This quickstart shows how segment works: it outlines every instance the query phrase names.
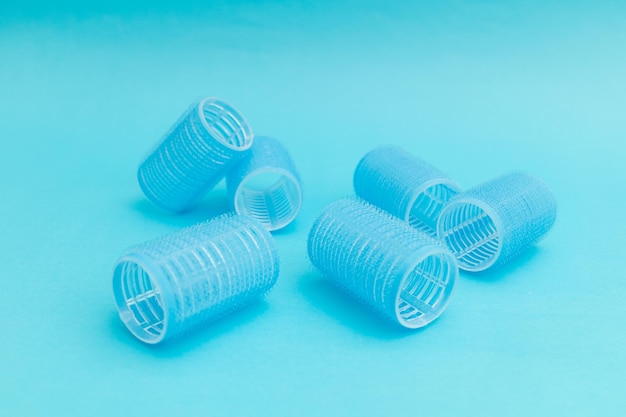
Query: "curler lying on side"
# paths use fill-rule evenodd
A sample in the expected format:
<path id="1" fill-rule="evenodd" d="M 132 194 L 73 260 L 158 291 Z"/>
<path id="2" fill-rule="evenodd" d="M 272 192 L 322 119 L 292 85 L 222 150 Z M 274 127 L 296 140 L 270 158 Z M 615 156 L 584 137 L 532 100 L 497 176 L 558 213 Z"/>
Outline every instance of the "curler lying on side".
<path id="1" fill-rule="evenodd" d="M 459 186 L 446 174 L 422 160 L 395 146 L 382 146 L 371 151 L 362 158 L 356 168 L 353 179 L 355 192 L 361 198 L 406 221 L 412 226 L 435 238 L 437 219 L 441 209 L 449 199 L 460 191 Z"/>
<path id="2" fill-rule="evenodd" d="M 386 318 L 406 328 L 420 328 L 435 320 L 446 308 L 458 276 L 456 261 L 445 246 L 411 227 L 404 222 L 361 200 L 342 199 L 326 207 L 315 221 L 308 236 L 308 254 L 313 264 L 333 282 Z"/>
<path id="3" fill-rule="evenodd" d="M 238 215 L 225 215 L 139 245 L 131 249 L 117 261 L 113 276 L 113 289 L 116 305 L 121 319 L 134 336 L 146 343 L 155 344 L 178 335 L 241 306 L 267 292 L 276 282 L 279 272 L 279 265 L 274 240 L 267 230 L 252 218 Z"/>
<path id="4" fill-rule="evenodd" d="M 508 262 L 547 233 L 554 224 L 556 217 L 556 202 L 552 192 L 542 180 L 530 174 L 522 172 L 514 172 L 487 182 L 454 197 L 441 211 L 437 228 L 439 238 L 445 242 L 457 259 L 461 269 L 475 272 L 482 271 L 494 266 Z"/>
<path id="5" fill-rule="evenodd" d="M 139 166 L 137 175 L 139 184 L 146 197 L 156 205 L 167 211 L 180 212 L 187 210 L 197 201 L 202 194 L 214 187 L 241 158 L 245 156 L 253 141 L 253 135 L 250 127 L 242 115 L 231 106 L 217 98 L 205 98 L 188 109 L 157 146 Z"/>
<path id="6" fill-rule="evenodd" d="M 302 192 L 300 178 L 290 155 L 285 147 L 277 140 L 270 137 L 256 136 L 249 153 L 238 166 L 227 175 L 226 180 L 233 208 L 237 213 L 248 215 L 255 218 L 271 231 L 283 228 L 290 224 L 297 216 L 302 206 Z"/>

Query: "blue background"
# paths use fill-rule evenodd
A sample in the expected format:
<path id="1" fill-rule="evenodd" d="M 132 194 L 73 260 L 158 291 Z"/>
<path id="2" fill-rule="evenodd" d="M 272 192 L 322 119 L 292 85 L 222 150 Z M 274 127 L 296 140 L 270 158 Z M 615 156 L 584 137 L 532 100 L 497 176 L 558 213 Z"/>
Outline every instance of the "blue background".
<path id="1" fill-rule="evenodd" d="M 626 5 L 622 2 L 375 2 L 185 2 L 180 6 L 143 1 L 96 4 L 74 1 L 41 4 L 27 1 L 0 5 L 0 414 L 4 416 L 81 415 L 223 416 L 332 415 L 555 416 L 623 415 L 626 408 L 626 277 L 623 270 L 626 196 Z M 282 261 L 279 281 L 267 298 L 173 345 L 150 347 L 135 341 L 116 316 L 110 283 L 113 263 L 126 247 L 207 218 L 228 209 L 223 185 L 217 188 L 194 211 L 178 217 L 161 212 L 144 199 L 134 178 L 138 162 L 191 102 L 208 94 L 232 103 L 247 117 L 255 132 L 276 136 L 290 148 L 305 183 L 305 205 L 295 224 L 276 236 Z M 559 206 L 558 222 L 546 238 L 508 267 L 478 275 L 462 275 L 449 308 L 433 325 L 416 332 L 395 331 L 329 285 L 308 263 L 305 240 L 311 222 L 325 204 L 352 193 L 351 175 L 360 157 L 382 142 L 397 144 L 444 170 L 467 188 L 512 169 L 526 169 L 542 177 L 553 187 Z"/>

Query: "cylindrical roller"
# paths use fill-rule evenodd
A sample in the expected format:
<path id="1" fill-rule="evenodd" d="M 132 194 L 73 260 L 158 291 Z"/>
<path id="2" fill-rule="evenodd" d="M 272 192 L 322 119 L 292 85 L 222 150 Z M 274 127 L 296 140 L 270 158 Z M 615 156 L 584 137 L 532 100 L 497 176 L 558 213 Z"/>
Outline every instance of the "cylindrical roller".
<path id="1" fill-rule="evenodd" d="M 251 216 L 259 221 L 271 231 L 280 229 L 291 223 L 300 211 L 302 203 L 302 191 L 299 176 L 292 159 L 287 150 L 279 141 L 273 138 L 264 136 L 256 136 L 248 154 L 237 167 L 227 175 L 226 180 L 233 208 L 237 213 Z"/>
<path id="2" fill-rule="evenodd" d="M 326 275 L 330 280 L 385 317 L 407 328 L 423 327 L 438 317 L 447 305 L 458 275 L 456 261 L 445 246 L 400 220 L 361 200 L 342 199 L 326 207 L 315 221 L 308 237 L 308 252 L 312 263 Z"/>
<path id="3" fill-rule="evenodd" d="M 441 209 L 449 199 L 460 191 L 457 183 L 444 173 L 431 165 L 400 148 L 393 146 L 382 146 L 371 151 L 362 158 L 355 171 L 353 179 L 356 194 L 363 199 L 408 222 L 414 227 L 434 237 L 436 233 L 437 218 Z"/>
<path id="4" fill-rule="evenodd" d="M 191 207 L 203 193 L 213 188 L 226 174 L 246 154 L 253 142 L 253 135 L 250 127 L 242 115 L 231 106 L 221 100 L 213 98 L 205 98 L 188 109 L 160 143 L 139 166 L 138 175 L 139 184 L 146 197 L 162 209 L 174 212 L 181 212 Z"/>
<path id="5" fill-rule="evenodd" d="M 266 229 L 251 217 L 236 215 L 225 215 L 220 217 L 134 247 L 118 260 L 113 273 L 113 290 L 118 311 L 121 319 L 130 331 L 143 342 L 155 344 L 232 310 L 265 293 L 275 284 L 279 273 L 279 265 L 274 240 Z"/>
<path id="6" fill-rule="evenodd" d="M 550 230 L 556 219 L 556 202 L 550 188 L 540 179 L 530 174 L 522 172 L 513 172 L 482 184 L 455 196 L 441 211 L 437 228 L 439 238 L 444 241 L 458 260 L 460 268 L 469 271 L 482 271 L 495 265 L 502 264 L 512 259 L 525 249 L 534 243 Z"/>

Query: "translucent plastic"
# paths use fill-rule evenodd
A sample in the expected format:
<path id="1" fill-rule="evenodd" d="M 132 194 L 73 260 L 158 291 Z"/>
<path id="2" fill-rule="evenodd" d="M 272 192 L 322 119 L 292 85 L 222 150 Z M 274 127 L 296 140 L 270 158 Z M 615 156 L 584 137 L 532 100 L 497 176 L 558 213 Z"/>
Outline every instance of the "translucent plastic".
<path id="1" fill-rule="evenodd" d="M 249 153 L 238 166 L 227 175 L 227 186 L 230 194 L 233 207 L 237 213 L 252 216 L 263 224 L 271 231 L 280 229 L 288 225 L 295 219 L 301 208 L 302 202 L 302 191 L 299 177 L 292 159 L 284 146 L 274 138 L 268 137 L 256 136 Z"/>
<path id="2" fill-rule="evenodd" d="M 237 164 L 246 154 L 253 142 L 253 134 L 244 117 L 232 107 L 223 101 L 213 98 L 206 98 L 189 108 L 158 145 L 140 165 L 138 171 L 139 184 L 147 198 L 162 209 L 174 212 L 181 212 L 190 208 L 202 194 L 211 189 L 225 176 L 227 171 Z"/>
<path id="3" fill-rule="evenodd" d="M 130 331 L 143 342 L 155 344 L 190 330 L 201 324 L 224 314 L 267 292 L 276 282 L 279 272 L 279 265 L 274 240 L 266 229 L 251 217 L 237 215 L 226 215 L 134 247 L 118 260 L 113 273 L 113 290 L 120 317 Z"/>
<path id="4" fill-rule="evenodd" d="M 354 186 L 356 194 L 363 199 L 408 222 L 414 227 L 434 237 L 436 236 L 436 226 L 439 213 L 442 208 L 449 199 L 460 191 L 459 187 L 452 179 L 442 172 L 424 161 L 395 146 L 384 146 L 373 150 L 364 156 L 359 163 L 354 174 Z"/>
<path id="5" fill-rule="evenodd" d="M 361 200 L 342 199 L 326 207 L 315 221 L 308 237 L 308 253 L 313 264 L 318 268 L 333 282 L 383 316 L 407 328 L 418 328 L 427 325 L 439 316 L 447 306 L 458 275 L 458 268 L 454 257 L 441 243 L 411 227 L 406 223 Z"/>
<path id="6" fill-rule="evenodd" d="M 492 180 L 458 195 L 449 202 L 441 212 L 438 224 L 438 235 L 448 246 L 457 259 L 460 268 L 469 271 L 481 271 L 509 261 L 538 240 L 549 231 L 556 219 L 556 203 L 552 192 L 542 180 L 530 174 L 522 172 L 514 172 Z"/>

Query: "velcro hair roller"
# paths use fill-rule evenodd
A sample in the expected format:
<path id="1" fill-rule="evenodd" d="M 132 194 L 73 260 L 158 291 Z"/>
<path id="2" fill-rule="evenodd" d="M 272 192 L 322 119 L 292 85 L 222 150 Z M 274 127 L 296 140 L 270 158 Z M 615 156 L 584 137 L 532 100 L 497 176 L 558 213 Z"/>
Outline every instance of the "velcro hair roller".
<path id="1" fill-rule="evenodd" d="M 302 205 L 302 192 L 300 179 L 292 159 L 286 148 L 276 139 L 264 136 L 256 136 L 248 154 L 237 167 L 232 170 L 226 177 L 226 181 L 233 208 L 237 213 L 248 215 L 255 218 L 271 231 L 283 228 L 291 223 L 297 217 Z"/>
<path id="2" fill-rule="evenodd" d="M 308 254 L 313 264 L 329 279 L 350 294 L 360 300 L 382 316 L 405 328 L 418 328 L 427 325 L 439 316 L 447 306 L 458 275 L 456 260 L 444 245 L 389 214 L 361 200 L 351 199 L 342 199 L 326 207 L 315 221 L 308 236 Z"/>
<path id="3" fill-rule="evenodd" d="M 437 218 L 441 209 L 450 198 L 460 190 L 455 181 L 441 171 L 415 156 L 396 146 L 382 146 L 371 151 L 362 158 L 356 168 L 353 179 L 355 192 L 359 197 L 408 222 L 412 226 L 434 237 L 436 233 Z"/>
<path id="4" fill-rule="evenodd" d="M 249 217 L 229 214 L 219 217 L 139 245 L 130 249 L 117 261 L 113 276 L 113 289 L 116 305 L 121 319 L 134 336 L 146 343 L 155 344 L 184 332 L 241 306 L 267 292 L 276 282 L 279 272 L 279 262 L 273 238 L 261 224 Z"/>
<path id="5" fill-rule="evenodd" d="M 188 109 L 154 149 L 140 165 L 137 173 L 139 185 L 147 198 L 162 209 L 173 212 L 181 212 L 188 209 L 207 191 L 213 188 L 226 174 L 247 152 L 253 141 L 252 130 L 242 115 L 231 106 L 217 98 L 205 98 Z"/>
<path id="6" fill-rule="evenodd" d="M 555 222 L 557 209 L 555 199 L 551 190 L 542 180 L 530 174 L 522 172 L 513 172 L 482 184 L 455 196 L 441 211 L 437 229 L 439 238 L 445 242 L 457 259 L 460 268 L 469 271 L 481 271 L 509 261 L 538 240 L 549 231 Z"/>

